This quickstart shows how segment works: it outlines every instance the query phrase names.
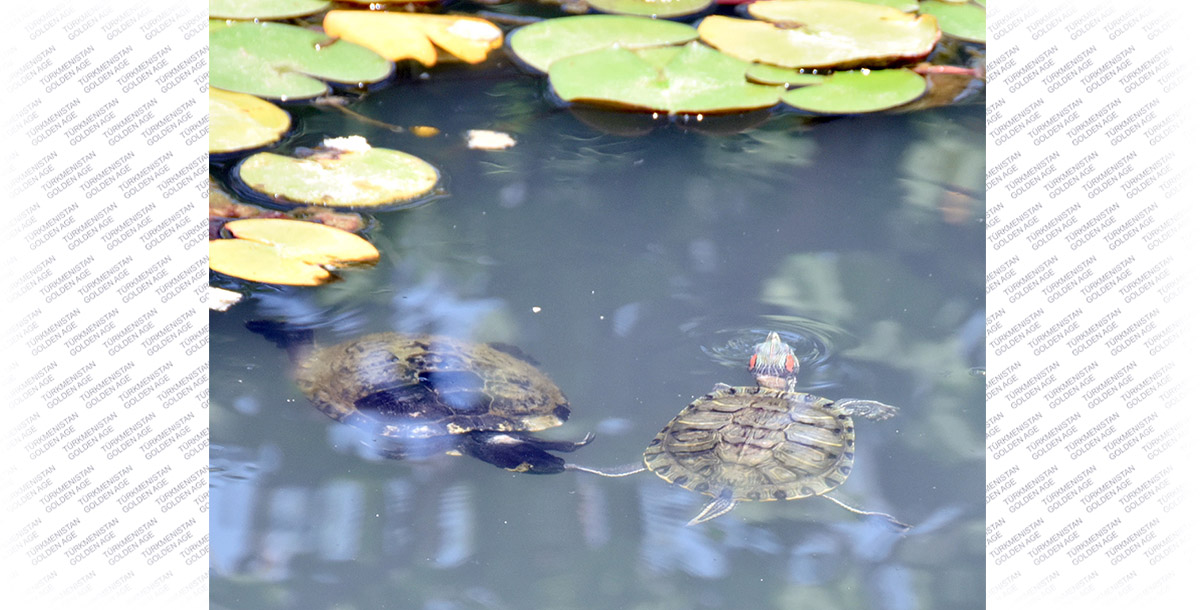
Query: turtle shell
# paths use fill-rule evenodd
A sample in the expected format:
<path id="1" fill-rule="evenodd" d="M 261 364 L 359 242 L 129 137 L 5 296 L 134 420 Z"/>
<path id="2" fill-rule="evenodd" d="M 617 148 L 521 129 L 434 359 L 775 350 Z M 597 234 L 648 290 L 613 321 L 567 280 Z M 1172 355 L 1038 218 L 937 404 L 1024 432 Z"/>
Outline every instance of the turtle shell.
<path id="1" fill-rule="evenodd" d="M 298 386 L 320 410 L 336 420 L 365 429 L 380 436 L 400 440 L 423 439 L 481 431 L 513 432 L 541 430 L 563 424 L 569 413 L 567 401 L 560 389 L 515 348 L 467 342 L 443 336 L 382 333 L 365 336 L 330 347 L 317 348 L 299 362 L 295 374 Z"/>
<path id="2" fill-rule="evenodd" d="M 692 402 L 661 430 L 644 452 L 643 459 L 647 468 L 668 482 L 714 497 L 728 490 L 736 501 L 788 500 L 824 494 L 845 482 L 853 465 L 854 430 L 849 414 L 833 410 L 834 401 L 811 394 L 760 387 L 718 386 L 714 391 Z"/>

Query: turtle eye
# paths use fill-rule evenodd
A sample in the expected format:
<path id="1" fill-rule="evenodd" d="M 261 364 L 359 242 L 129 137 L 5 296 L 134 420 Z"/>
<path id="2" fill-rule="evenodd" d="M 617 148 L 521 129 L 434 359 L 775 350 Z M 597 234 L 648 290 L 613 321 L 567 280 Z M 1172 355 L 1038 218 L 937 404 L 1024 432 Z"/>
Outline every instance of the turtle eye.
<path id="1" fill-rule="evenodd" d="M 795 366 L 795 359 L 794 355 L 789 354 L 786 358 L 784 364 L 786 371 L 790 373 L 794 372 Z"/>
<path id="2" fill-rule="evenodd" d="M 752 355 L 749 361 L 749 369 L 753 370 L 756 366 L 757 356 L 757 354 L 753 354 L 755 355 Z"/>

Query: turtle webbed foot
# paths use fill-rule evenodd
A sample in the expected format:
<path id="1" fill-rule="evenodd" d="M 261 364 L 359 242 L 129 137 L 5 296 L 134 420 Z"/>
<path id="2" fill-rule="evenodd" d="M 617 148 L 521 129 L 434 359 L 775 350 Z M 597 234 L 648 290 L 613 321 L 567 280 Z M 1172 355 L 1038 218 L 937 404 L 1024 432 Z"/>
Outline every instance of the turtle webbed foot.
<path id="1" fill-rule="evenodd" d="M 855 416 L 859 416 L 874 420 L 884 420 L 893 417 L 898 411 L 897 407 L 876 401 L 860 399 L 840 399 L 833 404 L 833 410 Z"/>
<path id="2" fill-rule="evenodd" d="M 696 525 L 716 518 L 729 512 L 735 507 L 737 501 L 733 499 L 732 494 L 729 490 L 725 490 L 702 509 L 702 511 L 687 523 L 688 526 Z"/>
<path id="3" fill-rule="evenodd" d="M 496 432 L 476 432 L 464 435 L 459 444 L 459 449 L 464 453 L 480 460 L 511 471 L 532 474 L 554 474 L 563 472 L 566 468 L 565 460 L 548 452 L 550 451 L 570 452 L 590 442 L 594 436 L 590 434 L 580 441 L 548 441 L 520 435 Z"/>
<path id="4" fill-rule="evenodd" d="M 576 441 L 559 441 L 545 440 L 532 437 L 523 437 L 522 440 L 526 443 L 532 446 L 546 451 L 567 452 L 572 452 L 592 442 L 595 438 L 595 434 L 589 431 L 582 440 Z"/>

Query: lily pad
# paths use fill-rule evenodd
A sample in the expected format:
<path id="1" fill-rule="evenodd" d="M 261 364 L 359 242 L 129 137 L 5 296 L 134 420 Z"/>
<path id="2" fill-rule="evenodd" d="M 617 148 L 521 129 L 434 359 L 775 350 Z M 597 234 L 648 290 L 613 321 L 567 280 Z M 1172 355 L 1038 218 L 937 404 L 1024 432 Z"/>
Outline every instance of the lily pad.
<path id="1" fill-rule="evenodd" d="M 222 19 L 251 20 L 272 20 L 287 19 L 315 14 L 329 8 L 331 2 L 324 0 L 209 0 L 209 18 Z"/>
<path id="2" fill-rule="evenodd" d="M 209 153 L 215 155 L 256 149 L 279 141 L 291 126 L 290 115 L 279 107 L 252 95 L 227 91 L 209 87 Z"/>
<path id="3" fill-rule="evenodd" d="M 915 61 L 928 55 L 940 39 L 937 20 L 927 15 L 916 16 L 892 8 L 848 0 L 774 0 L 750 4 L 749 14 L 763 21 L 714 16 L 706 17 L 697 28 L 703 41 L 735 57 L 790 68 L 838 69 L 887 66 Z"/>
<path id="4" fill-rule="evenodd" d="M 326 141 L 324 145 L 299 158 L 271 153 L 258 153 L 247 158 L 235 168 L 235 178 L 259 195 L 280 203 L 349 208 L 369 208 L 396 207 L 419 200 L 432 192 L 438 183 L 439 173 L 432 165 L 412 155 L 396 150 L 370 147 L 360 136 Z"/>
<path id="5" fill-rule="evenodd" d="M 489 52 L 502 46 L 504 38 L 502 30 L 491 22 L 481 18 L 464 16 L 371 11 L 334 10 L 325 15 L 323 26 L 327 35 L 363 45 L 391 61 L 414 59 L 428 67 L 437 63 L 437 46 L 457 58 L 469 63 L 479 63 L 485 60 Z"/>
<path id="6" fill-rule="evenodd" d="M 623 15 L 580 15 L 545 20 L 515 29 L 508 35 L 508 48 L 517 59 L 536 71 L 546 72 L 556 60 L 585 52 L 614 47 L 638 49 L 686 43 L 698 38 L 698 32 L 690 26 L 670 21 Z"/>
<path id="7" fill-rule="evenodd" d="M 210 21 L 210 86 L 284 101 L 319 97 L 329 92 L 326 82 L 362 86 L 384 80 L 392 74 L 394 65 L 371 50 L 347 41 L 336 40 L 322 33 L 295 26 L 269 22 L 239 22 L 229 25 L 219 21 Z"/>
<path id="8" fill-rule="evenodd" d="M 635 51 L 623 48 L 610 48 L 572 56 L 553 62 L 549 72 L 550 83 L 557 95 L 567 102 L 581 102 L 648 111 L 661 111 L 673 114 L 727 113 L 766 108 L 778 103 L 781 88 L 750 83 L 744 79 L 750 64 L 695 42 L 682 46 L 649 48 Z"/>
<path id="9" fill-rule="evenodd" d="M 925 0 L 920 2 L 919 13 L 935 16 L 939 26 L 946 35 L 957 39 L 975 43 L 985 43 L 986 33 L 986 12 L 984 8 L 971 2 L 958 2 L 954 3 L 935 0 Z"/>
<path id="10" fill-rule="evenodd" d="M 209 265 L 212 270 L 225 275 L 261 283 L 314 286 L 330 281 L 336 278 L 327 268 L 376 262 L 380 256 L 378 250 L 366 240 L 352 233 L 317 223 L 286 219 L 246 219 L 226 223 L 225 230 L 235 238 L 209 241 Z"/>
<path id="11" fill-rule="evenodd" d="M 888 70 L 863 70 L 836 72 L 828 76 L 823 84 L 790 90 L 782 96 L 782 102 L 806 111 L 825 114 L 853 114 L 879 111 L 897 107 L 921 97 L 925 92 L 928 83 L 922 76 L 908 69 L 892 69 Z"/>
<path id="12" fill-rule="evenodd" d="M 753 82 L 772 85 L 803 86 L 823 83 L 826 79 L 825 75 L 799 72 L 793 69 L 784 68 L 767 64 L 755 63 L 750 66 L 746 73 L 746 78 Z"/>
<path id="13" fill-rule="evenodd" d="M 918 9 L 918 0 L 853 0 L 855 1 L 889 7 L 908 13 L 916 12 Z"/>
<path id="14" fill-rule="evenodd" d="M 599 12 L 623 15 L 628 15 L 670 19 L 689 15 L 693 15 L 709 8 L 714 4 L 714 0 L 588 0 L 588 5 Z"/>

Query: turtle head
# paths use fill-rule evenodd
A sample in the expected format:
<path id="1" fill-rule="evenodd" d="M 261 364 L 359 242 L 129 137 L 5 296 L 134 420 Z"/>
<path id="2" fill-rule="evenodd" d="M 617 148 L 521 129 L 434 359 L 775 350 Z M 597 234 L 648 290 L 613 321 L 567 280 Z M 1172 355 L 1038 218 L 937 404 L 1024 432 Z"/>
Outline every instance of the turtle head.
<path id="1" fill-rule="evenodd" d="M 763 387 L 784 390 L 790 390 L 794 387 L 797 363 L 793 348 L 784 342 L 776 332 L 771 331 L 765 341 L 757 345 L 749 361 L 749 371 L 755 375 L 757 383 Z"/>

